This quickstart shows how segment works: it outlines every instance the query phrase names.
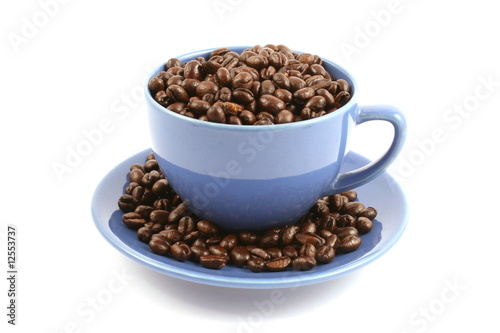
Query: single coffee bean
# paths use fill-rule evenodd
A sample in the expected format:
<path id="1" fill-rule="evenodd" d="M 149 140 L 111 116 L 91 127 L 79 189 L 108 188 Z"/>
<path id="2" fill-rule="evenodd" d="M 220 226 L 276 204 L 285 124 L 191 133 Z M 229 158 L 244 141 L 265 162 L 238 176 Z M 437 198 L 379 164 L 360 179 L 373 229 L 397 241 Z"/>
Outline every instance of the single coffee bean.
<path id="1" fill-rule="evenodd" d="M 223 256 L 210 254 L 208 255 L 204 255 L 200 257 L 200 263 L 203 267 L 211 269 L 219 269 L 226 265 L 229 259 L 229 257 L 227 256 Z"/>
<path id="2" fill-rule="evenodd" d="M 261 110 L 264 111 L 268 112 L 276 116 L 280 111 L 285 109 L 286 106 L 284 102 L 278 98 L 272 95 L 266 94 L 267 95 L 262 95 L 258 100 L 258 104 Z"/>
<path id="3" fill-rule="evenodd" d="M 205 220 L 201 220 L 197 222 L 197 228 L 204 236 L 209 237 L 217 236 L 218 234 L 218 230 L 217 226 L 213 223 L 209 221 Z"/>
<path id="4" fill-rule="evenodd" d="M 239 115 L 244 109 L 245 108 L 241 105 L 236 103 L 228 102 L 223 102 L 222 105 L 223 110 L 229 115 Z"/>
<path id="5" fill-rule="evenodd" d="M 358 236 L 359 234 L 358 230 L 354 227 L 340 227 L 342 228 L 337 228 L 334 232 L 338 237 L 341 240 L 349 236 L 355 235 L 353 236 Z"/>
<path id="6" fill-rule="evenodd" d="M 239 245 L 233 248 L 230 252 L 230 256 L 231 262 L 235 264 L 238 267 L 242 267 L 246 264 L 250 257 L 250 253 L 246 247 L 247 246 Z"/>
<path id="7" fill-rule="evenodd" d="M 235 102 L 245 105 L 247 105 L 253 102 L 254 100 L 254 95 L 251 90 L 242 88 L 238 88 L 233 91 L 232 95 Z"/>
<path id="8" fill-rule="evenodd" d="M 298 250 L 298 254 L 301 256 L 304 256 L 315 257 L 316 251 L 316 246 L 310 243 L 305 243 L 301 245 Z"/>
<path id="9" fill-rule="evenodd" d="M 276 124 L 280 124 L 289 123 L 293 122 L 294 118 L 294 117 L 293 113 L 288 110 L 282 110 L 277 114 L 276 119 Z"/>
<path id="10" fill-rule="evenodd" d="M 161 234 L 163 234 L 169 244 L 173 244 L 181 240 L 182 240 L 183 236 L 178 230 L 174 229 L 167 229 L 169 230 L 165 230 L 161 231 Z"/>
<path id="11" fill-rule="evenodd" d="M 292 264 L 293 269 L 300 271 L 303 271 L 310 270 L 316 266 L 316 259 L 312 257 L 304 256 L 298 256 L 297 258 L 293 259 Z"/>
<path id="12" fill-rule="evenodd" d="M 191 253 L 191 249 L 186 243 L 180 242 L 176 242 L 176 243 L 170 246 L 170 253 L 174 259 L 175 259 L 182 262 L 187 260 L 190 258 L 192 251 Z"/>
<path id="13" fill-rule="evenodd" d="M 295 239 L 295 236 L 299 230 L 299 227 L 295 225 L 287 225 L 282 229 L 280 237 L 281 237 L 281 242 L 284 246 L 289 245 L 293 243 Z"/>
<path id="14" fill-rule="evenodd" d="M 337 220 L 337 226 L 341 228 L 350 227 L 355 227 L 356 223 L 356 217 L 348 214 L 342 214 L 344 215 L 340 215 Z"/>
<path id="15" fill-rule="evenodd" d="M 265 269 L 266 265 L 266 263 L 264 259 L 257 257 L 252 257 L 252 256 L 248 259 L 247 264 L 247 266 L 249 270 L 256 273 L 261 272 Z"/>
<path id="16" fill-rule="evenodd" d="M 235 247 L 238 245 L 238 236 L 234 234 L 229 234 L 225 236 L 224 236 L 220 242 L 219 245 L 223 247 L 227 250 L 230 251 Z"/>
<path id="17" fill-rule="evenodd" d="M 240 114 L 240 116 L 239 116 L 243 124 L 248 125 L 253 125 L 257 120 L 256 116 L 251 112 L 247 110 L 243 110 Z"/>
<path id="18" fill-rule="evenodd" d="M 291 259 L 288 257 L 279 257 L 281 258 L 276 258 L 268 261 L 266 262 L 266 266 L 269 271 L 274 272 L 282 271 L 286 270 L 291 263 Z"/>
<path id="19" fill-rule="evenodd" d="M 346 203 L 345 203 L 343 207 L 341 212 L 345 214 L 350 214 L 348 215 L 356 216 L 362 211 L 366 208 L 365 207 L 361 202 L 356 202 L 358 201 L 352 202 L 353 201 Z"/>
<path id="20" fill-rule="evenodd" d="M 325 240 L 319 236 L 315 234 L 297 233 L 295 237 L 296 240 L 302 244 L 308 243 L 311 244 L 316 247 L 320 246 L 324 244 Z"/>
<path id="21" fill-rule="evenodd" d="M 257 243 L 258 239 L 258 237 L 256 233 L 251 231 L 242 231 L 238 233 L 238 242 L 242 244 L 243 245 L 254 245 Z"/>
<path id="22" fill-rule="evenodd" d="M 202 97 L 207 94 L 216 94 L 219 89 L 218 85 L 216 83 L 208 81 L 201 81 L 197 86 L 195 92 L 196 90 L 196 95 L 201 98 Z"/>
<path id="23" fill-rule="evenodd" d="M 249 250 L 250 254 L 257 257 L 261 258 L 265 260 L 270 260 L 271 258 L 271 254 L 270 256 L 269 252 L 262 248 L 258 247 L 254 247 Z"/>
<path id="24" fill-rule="evenodd" d="M 209 255 L 210 253 L 207 248 L 200 246 L 191 246 L 191 255 L 190 260 L 194 261 L 195 262 L 200 262 L 200 258 L 203 256 Z"/>
<path id="25" fill-rule="evenodd" d="M 145 243 L 149 243 L 153 234 L 153 230 L 150 228 L 146 227 L 142 227 L 138 229 L 137 234 L 139 240 Z"/>
<path id="26" fill-rule="evenodd" d="M 152 187 L 152 186 L 156 181 L 160 179 L 160 175 L 158 171 L 156 170 L 152 170 L 152 171 L 145 173 L 141 180 L 140 184 L 145 187 Z"/>
<path id="27" fill-rule="evenodd" d="M 372 207 L 368 207 L 364 209 L 359 213 L 358 214 L 359 217 L 366 217 L 370 219 L 371 220 L 375 219 L 378 213 L 376 209 Z"/>
<path id="28" fill-rule="evenodd" d="M 316 251 L 315 260 L 320 264 L 325 264 L 329 263 L 334 259 L 335 255 L 335 251 L 333 247 L 331 246 L 320 246 Z"/>
<path id="29" fill-rule="evenodd" d="M 216 105 L 212 105 L 207 112 L 207 117 L 209 121 L 219 123 L 226 123 L 226 117 L 225 112 L 221 106 Z"/>
<path id="30" fill-rule="evenodd" d="M 167 180 L 163 178 L 164 179 L 160 179 L 155 182 L 152 187 L 152 192 L 156 195 L 160 197 L 166 196 L 168 191 L 170 190 L 170 186 Z"/>
<path id="31" fill-rule="evenodd" d="M 130 171 L 129 176 L 130 181 L 136 183 L 141 183 L 141 181 L 144 176 L 144 171 L 139 169 L 134 169 Z"/>
<path id="32" fill-rule="evenodd" d="M 188 214 L 189 210 L 188 206 L 183 202 L 182 202 L 174 209 L 169 213 L 168 219 L 168 223 L 178 223 L 179 220 L 184 216 Z"/>
<path id="33" fill-rule="evenodd" d="M 158 239 L 151 239 L 149 243 L 149 246 L 153 253 L 161 255 L 165 255 L 167 254 L 169 250 L 169 246 L 166 241 L 161 241 L 163 240 L 156 238 Z"/>
<path id="34" fill-rule="evenodd" d="M 357 218 L 356 223 L 356 228 L 360 234 L 365 234 L 372 230 L 373 226 L 373 222 L 369 218 L 361 216 Z"/>
<path id="35" fill-rule="evenodd" d="M 202 80 L 202 66 L 200 62 L 196 60 L 192 60 L 188 62 L 187 62 L 184 67 L 184 77 L 186 78 L 190 78 L 200 80 Z"/>
<path id="36" fill-rule="evenodd" d="M 143 218 L 147 220 L 149 220 L 150 213 L 154 210 L 154 208 L 150 206 L 144 205 L 140 205 L 135 208 L 134 212 L 138 213 Z"/>
<path id="37" fill-rule="evenodd" d="M 164 81 L 160 78 L 156 77 L 152 77 L 149 82 L 148 84 L 148 88 L 153 96 L 159 91 L 165 89 L 165 85 Z"/>
<path id="38" fill-rule="evenodd" d="M 350 235 L 342 239 L 339 247 L 338 250 L 341 253 L 348 253 L 353 251 L 359 248 L 361 244 L 361 238 L 358 238 L 360 237 L 354 235 Z"/>
<path id="39" fill-rule="evenodd" d="M 173 84 L 175 85 L 170 85 L 166 90 L 167 96 L 171 97 L 174 101 L 181 102 L 185 103 L 189 102 L 189 96 L 187 92 L 179 85 L 177 85 Z"/>
<path id="40" fill-rule="evenodd" d="M 294 259 L 298 256 L 298 252 L 296 248 L 291 245 L 288 245 L 284 247 L 282 251 L 283 255 L 289 257 L 293 260 Z"/>
<path id="41" fill-rule="evenodd" d="M 133 212 L 128 212 L 123 215 L 122 218 L 123 223 L 128 227 L 132 229 L 138 229 L 142 227 L 146 222 L 146 221 L 142 216 L 137 213 Z"/>
<path id="42" fill-rule="evenodd" d="M 132 212 L 134 211 L 137 205 L 137 203 L 130 194 L 125 194 L 120 197 L 118 201 L 118 205 L 121 211 L 125 213 Z"/>
<path id="43" fill-rule="evenodd" d="M 308 87 L 304 87 L 295 91 L 293 94 L 294 101 L 299 104 L 304 104 L 311 98 L 315 95 L 315 90 L 312 88 Z"/>
<path id="44" fill-rule="evenodd" d="M 261 82 L 260 89 L 260 94 L 261 96 L 266 95 L 271 95 L 275 93 L 276 87 L 273 82 L 273 81 L 268 79 Z"/>

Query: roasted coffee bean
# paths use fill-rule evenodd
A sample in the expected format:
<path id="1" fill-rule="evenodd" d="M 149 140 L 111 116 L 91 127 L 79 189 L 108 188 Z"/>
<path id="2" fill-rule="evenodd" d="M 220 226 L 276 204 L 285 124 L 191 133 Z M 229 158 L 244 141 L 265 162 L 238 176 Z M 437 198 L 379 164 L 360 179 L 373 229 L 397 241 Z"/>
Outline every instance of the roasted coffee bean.
<path id="1" fill-rule="evenodd" d="M 178 102 L 186 103 L 189 102 L 189 96 L 187 92 L 181 86 L 177 85 L 173 84 L 175 85 L 170 85 L 166 90 L 167 96 Z"/>
<path id="2" fill-rule="evenodd" d="M 239 117 L 244 125 L 253 125 L 257 120 L 256 116 L 251 112 L 247 110 L 243 110 L 240 114 L 240 117 Z"/>
<path id="3" fill-rule="evenodd" d="M 136 169 L 131 170 L 129 174 L 129 178 L 131 182 L 138 183 L 138 184 L 142 182 L 141 181 L 144 175 L 144 171 L 136 168 Z"/>
<path id="4" fill-rule="evenodd" d="M 316 251 L 315 260 L 320 264 L 325 264 L 329 263 L 334 259 L 335 255 L 335 251 L 333 247 L 331 246 L 320 246 Z"/>
<path id="5" fill-rule="evenodd" d="M 291 93 L 293 93 L 301 89 L 306 87 L 306 82 L 299 77 L 295 76 L 289 76 L 290 88 Z"/>
<path id="6" fill-rule="evenodd" d="M 249 231 L 242 231 L 238 233 L 238 241 L 243 245 L 254 245 L 256 244 L 258 240 L 258 236 L 255 232 Z"/>
<path id="7" fill-rule="evenodd" d="M 361 202 L 353 201 L 355 202 L 350 201 L 352 202 L 345 203 L 343 207 L 342 208 L 341 212 L 345 214 L 350 214 L 348 215 L 356 216 L 362 211 L 366 208 L 365 207 Z"/>
<path id="8" fill-rule="evenodd" d="M 252 255 L 261 258 L 265 260 L 269 260 L 271 259 L 271 255 L 264 249 L 259 247 L 255 247 L 250 249 L 249 250 L 251 254 Z"/>
<path id="9" fill-rule="evenodd" d="M 167 193 L 170 189 L 170 186 L 167 180 L 163 178 L 158 180 L 153 184 L 151 191 L 152 190 L 153 193 L 159 197 L 163 197 L 167 195 Z"/>
<path id="10" fill-rule="evenodd" d="M 200 262 L 200 258 L 203 256 L 209 255 L 211 253 L 205 247 L 197 246 L 191 246 L 191 255 L 190 260 L 194 261 L 195 262 Z"/>
<path id="11" fill-rule="evenodd" d="M 153 234 L 154 233 L 152 229 L 147 227 L 142 227 L 138 229 L 137 234 L 138 238 L 143 242 L 145 243 L 149 243 Z"/>
<path id="12" fill-rule="evenodd" d="M 213 223 L 209 221 L 205 220 L 201 220 L 197 222 L 197 228 L 204 236 L 209 237 L 217 236 L 218 234 L 218 230 L 217 226 Z"/>
<path id="13" fill-rule="evenodd" d="M 182 242 L 176 242 L 176 243 L 170 246 L 170 253 L 174 259 L 175 259 L 182 262 L 187 260 L 190 259 L 191 255 L 192 254 L 191 249 L 186 243 Z"/>
<path id="14" fill-rule="evenodd" d="M 293 98 L 293 94 L 288 90 L 280 88 L 274 91 L 274 96 L 275 96 L 281 100 L 286 104 L 287 104 L 291 103 Z"/>
<path id="15" fill-rule="evenodd" d="M 316 247 L 320 246 L 324 244 L 325 240 L 319 236 L 315 234 L 299 233 L 295 234 L 295 239 L 302 244 L 308 243 L 311 244 Z"/>
<path id="16" fill-rule="evenodd" d="M 268 59 L 265 57 L 261 55 L 256 55 L 258 56 L 253 56 L 249 57 L 246 61 L 246 64 L 250 67 L 258 69 L 263 68 L 268 66 Z"/>
<path id="17" fill-rule="evenodd" d="M 298 250 L 298 255 L 303 256 L 315 257 L 316 251 L 316 246 L 310 243 L 305 243 L 301 245 Z"/>
<path id="18" fill-rule="evenodd" d="M 293 269 L 300 271 L 303 271 L 310 270 L 316 266 L 316 259 L 312 257 L 304 256 L 299 256 L 294 259 L 293 258 L 292 265 Z"/>
<path id="19" fill-rule="evenodd" d="M 354 227 L 343 227 L 341 228 L 337 228 L 334 233 L 336 234 L 341 241 L 345 238 L 349 236 L 358 236 L 359 234 L 358 230 Z"/>
<path id="20" fill-rule="evenodd" d="M 167 224 L 169 221 L 169 217 L 170 213 L 164 210 L 154 210 L 150 212 L 149 216 L 149 220 L 155 223 L 159 223 L 163 225 Z"/>
<path id="21" fill-rule="evenodd" d="M 246 247 L 242 245 L 238 245 L 240 246 L 235 246 L 230 252 L 230 259 L 232 263 L 238 267 L 242 267 L 246 264 L 250 257 L 250 253 Z"/>
<path id="22" fill-rule="evenodd" d="M 244 109 L 245 108 L 241 105 L 236 103 L 230 102 L 223 102 L 221 106 L 226 113 L 226 114 L 231 115 L 239 115 Z"/>
<path id="23" fill-rule="evenodd" d="M 142 186 L 147 187 L 152 187 L 152 186 L 156 181 L 160 179 L 160 175 L 158 171 L 156 170 L 152 170 L 152 171 L 145 173 L 140 182 Z"/>
<path id="24" fill-rule="evenodd" d="M 167 229 L 169 230 L 165 230 L 161 231 L 161 235 L 162 233 L 165 237 L 168 243 L 173 244 L 181 240 L 182 240 L 183 236 L 178 230 L 174 229 Z"/>
<path id="25" fill-rule="evenodd" d="M 213 245 L 208 248 L 210 254 L 217 255 L 222 255 L 226 256 L 228 255 L 228 251 L 223 247 L 220 245 Z"/>
<path id="26" fill-rule="evenodd" d="M 196 86 L 196 90 L 195 91 L 197 96 L 201 98 L 202 97 L 207 94 L 213 94 L 215 95 L 219 89 L 218 85 L 216 83 L 208 81 L 202 81 Z"/>
<path id="27" fill-rule="evenodd" d="M 345 203 L 349 202 L 349 200 L 347 197 L 340 194 L 336 194 L 331 198 L 330 199 L 329 204 L 330 208 L 334 211 L 341 211 L 341 210 Z"/>
<path id="28" fill-rule="evenodd" d="M 350 227 L 355 227 L 356 223 L 356 219 L 354 216 L 347 214 L 342 214 L 344 215 L 340 215 L 337 220 L 337 226 L 341 228 Z"/>
<path id="29" fill-rule="evenodd" d="M 360 217 L 357 218 L 356 223 L 356 228 L 360 234 L 365 234 L 372 230 L 373 226 L 373 222 L 369 218 L 360 216 Z"/>
<path id="30" fill-rule="evenodd" d="M 282 229 L 280 237 L 281 237 L 281 243 L 286 246 L 292 244 L 295 240 L 295 236 L 299 230 L 300 229 L 298 226 L 294 225 L 287 225 Z"/>
<path id="31" fill-rule="evenodd" d="M 200 263 L 203 267 L 211 269 L 219 269 L 226 265 L 229 259 L 229 257 L 227 256 L 223 256 L 210 254 L 208 255 L 204 255 L 200 257 Z"/>
<path id="32" fill-rule="evenodd" d="M 359 213 L 358 212 L 358 217 L 366 217 L 370 219 L 371 220 L 375 219 L 378 213 L 376 209 L 372 207 L 368 207 L 364 209 Z"/>
<path id="33" fill-rule="evenodd" d="M 329 214 L 330 212 L 328 205 L 328 203 L 322 200 L 318 200 L 313 206 L 310 211 L 317 216 L 325 216 Z"/>
<path id="34" fill-rule="evenodd" d="M 130 194 L 124 194 L 119 198 L 118 203 L 118 205 L 121 211 L 125 213 L 132 212 L 134 211 L 137 205 L 137 203 Z"/>
<path id="35" fill-rule="evenodd" d="M 258 104 L 260 108 L 261 111 L 269 112 L 275 116 L 282 110 L 284 110 L 286 106 L 284 102 L 278 98 L 272 95 L 268 94 L 264 95 L 262 95 L 258 100 Z"/>
<path id="36" fill-rule="evenodd" d="M 186 103 L 180 102 L 175 102 L 171 104 L 166 108 L 176 113 L 180 113 L 186 110 Z"/>
<path id="37" fill-rule="evenodd" d="M 212 105 L 207 112 L 207 115 L 208 121 L 219 123 L 226 123 L 226 115 L 224 109 L 220 106 L 216 105 Z"/>
<path id="38" fill-rule="evenodd" d="M 158 239 L 154 239 L 150 240 L 149 245 L 149 246 L 153 253 L 161 255 L 165 255 L 169 252 L 169 248 L 170 248 L 167 242 L 157 238 Z"/>
<path id="39" fill-rule="evenodd" d="M 268 230 L 262 236 L 259 242 L 259 246 L 265 249 L 277 246 L 279 241 L 280 236 L 279 232 L 272 231 Z"/>
<path id="40" fill-rule="evenodd" d="M 280 124 L 289 123 L 293 122 L 294 118 L 294 117 L 293 113 L 288 110 L 283 110 L 279 112 L 276 117 L 276 124 Z"/>
<path id="41" fill-rule="evenodd" d="M 165 89 L 165 85 L 164 81 L 160 78 L 156 77 L 152 77 L 149 82 L 148 84 L 148 88 L 153 96 L 159 91 Z"/>
<path id="42" fill-rule="evenodd" d="M 338 249 L 339 252 L 344 253 L 348 253 L 353 251 L 359 248 L 361 244 L 361 238 L 355 235 L 351 235 L 341 239 L 340 245 Z"/>
<path id="43" fill-rule="evenodd" d="M 195 230 L 195 223 L 192 217 L 190 216 L 184 216 L 179 220 L 178 224 L 178 228 L 177 230 L 184 236 L 188 234 L 189 234 Z"/>
<path id="44" fill-rule="evenodd" d="M 240 88 L 238 88 L 233 91 L 232 96 L 235 102 L 240 103 L 244 105 L 248 105 L 254 101 L 254 95 L 250 89 Z"/>
<path id="45" fill-rule="evenodd" d="M 297 249 L 293 246 L 292 245 L 288 245 L 284 247 L 282 251 L 283 255 L 291 258 L 292 259 L 296 258 L 298 255 Z"/>
<path id="46" fill-rule="evenodd" d="M 266 263 L 264 259 L 257 257 L 252 257 L 252 256 L 248 259 L 247 264 L 247 266 L 249 270 L 256 273 L 264 271 L 265 267 L 266 267 Z"/>
<path id="47" fill-rule="evenodd" d="M 143 218 L 147 220 L 149 220 L 149 217 L 151 213 L 154 209 L 153 207 L 145 205 L 140 205 L 135 208 L 134 212 L 138 213 Z M 156 221 L 151 221 L 154 222 Z"/>
<path id="48" fill-rule="evenodd" d="M 268 79 L 261 82 L 260 89 L 260 94 L 261 96 L 266 95 L 271 95 L 275 93 L 276 87 L 272 81 Z"/>
<path id="49" fill-rule="evenodd" d="M 305 108 L 309 108 L 312 110 L 310 111 L 316 112 L 322 110 L 326 107 L 326 101 L 324 97 L 320 96 L 314 96 L 307 100 L 307 101 L 304 106 Z"/>
<path id="50" fill-rule="evenodd" d="M 227 250 L 230 251 L 235 247 L 238 245 L 238 236 L 234 234 L 228 234 L 222 238 L 219 244 L 219 245 L 223 247 Z"/>
<path id="51" fill-rule="evenodd" d="M 127 212 L 129 213 L 125 213 L 122 217 L 122 220 L 127 227 L 134 229 L 138 229 L 142 227 L 146 222 L 146 221 L 140 214 L 133 212 Z"/>
<path id="52" fill-rule="evenodd" d="M 293 94 L 294 101 L 299 104 L 304 104 L 311 98 L 315 95 L 315 91 L 313 88 L 309 87 L 305 87 L 295 91 Z"/>
<path id="53" fill-rule="evenodd" d="M 168 223 L 178 223 L 179 220 L 184 216 L 188 214 L 189 210 L 188 206 L 183 202 L 182 202 L 174 209 L 169 213 L 168 219 Z"/>
<path id="54" fill-rule="evenodd" d="M 291 263 L 291 259 L 288 257 L 279 257 L 281 258 L 276 258 L 268 261 L 266 262 L 266 266 L 269 271 L 274 272 L 282 271 L 286 270 Z"/>
<path id="55" fill-rule="evenodd" d="M 283 256 L 283 254 L 280 248 L 268 248 L 267 251 L 272 259 L 278 258 Z"/>
<path id="56" fill-rule="evenodd" d="M 187 62 L 184 67 L 184 77 L 186 78 L 190 78 L 200 80 L 202 80 L 202 66 L 200 62 L 196 60 L 192 60 L 188 62 Z"/>

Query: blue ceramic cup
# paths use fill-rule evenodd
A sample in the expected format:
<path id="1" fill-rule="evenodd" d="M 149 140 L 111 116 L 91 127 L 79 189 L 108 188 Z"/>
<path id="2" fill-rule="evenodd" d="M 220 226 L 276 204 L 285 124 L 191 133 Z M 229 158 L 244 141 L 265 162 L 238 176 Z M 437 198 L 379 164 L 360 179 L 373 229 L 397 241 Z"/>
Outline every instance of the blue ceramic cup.
<path id="1" fill-rule="evenodd" d="M 206 122 L 180 115 L 161 106 L 152 97 L 146 85 L 146 94 L 153 151 L 163 172 L 174 189 L 196 215 L 230 230 L 256 230 L 282 226 L 295 222 L 308 211 L 318 198 L 356 188 L 372 180 L 383 172 L 395 159 L 403 145 L 406 134 L 405 118 L 397 108 L 388 105 L 358 106 L 358 88 L 352 76 L 345 70 L 333 62 L 323 59 L 323 66 L 334 78 L 347 80 L 351 87 L 351 99 L 347 104 L 333 113 L 313 119 L 280 125 L 244 126 Z M 355 126 L 371 120 L 389 121 L 394 126 L 394 138 L 387 152 L 379 159 L 362 168 L 338 174 L 347 151 L 347 144 Z M 183 63 L 201 56 L 206 58 L 213 49 L 191 53 L 178 57 Z M 239 53 L 250 47 L 229 47 Z M 151 76 L 163 70 L 162 64 Z"/>

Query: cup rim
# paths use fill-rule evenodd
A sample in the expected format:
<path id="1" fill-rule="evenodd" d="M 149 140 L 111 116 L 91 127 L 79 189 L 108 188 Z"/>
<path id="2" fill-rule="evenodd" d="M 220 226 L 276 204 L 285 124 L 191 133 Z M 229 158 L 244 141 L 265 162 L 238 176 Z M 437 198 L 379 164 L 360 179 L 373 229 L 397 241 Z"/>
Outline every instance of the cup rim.
<path id="1" fill-rule="evenodd" d="M 148 75 L 144 86 L 146 99 L 149 105 L 161 112 L 193 125 L 222 130 L 236 130 L 249 131 L 274 130 L 281 130 L 298 127 L 311 126 L 319 122 L 323 122 L 331 118 L 340 117 L 357 103 L 358 88 L 355 80 L 351 74 L 342 66 L 328 59 L 321 57 L 322 61 L 327 63 L 335 68 L 351 81 L 351 91 L 354 90 L 350 100 L 339 109 L 329 114 L 319 117 L 290 123 L 254 126 L 250 125 L 243 125 L 239 126 L 232 124 L 217 123 L 208 121 L 201 121 L 195 118 L 184 116 L 166 108 L 155 101 L 149 90 L 148 85 L 151 78 L 155 76 L 164 69 L 165 62 L 159 65 Z M 221 48 L 227 48 L 232 51 L 235 49 L 242 50 L 254 47 L 252 46 L 222 46 L 193 51 L 175 57 L 183 62 L 188 59 L 192 60 L 200 56 L 206 55 L 212 51 Z M 291 50 L 300 54 L 306 52 Z"/>

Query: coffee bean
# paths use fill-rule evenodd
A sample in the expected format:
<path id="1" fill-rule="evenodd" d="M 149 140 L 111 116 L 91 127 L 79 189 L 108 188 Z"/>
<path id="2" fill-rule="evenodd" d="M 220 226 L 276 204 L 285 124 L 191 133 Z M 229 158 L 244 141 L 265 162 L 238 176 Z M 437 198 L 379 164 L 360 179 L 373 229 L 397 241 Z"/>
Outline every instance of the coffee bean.
<path id="1" fill-rule="evenodd" d="M 361 238 L 355 235 L 351 235 L 341 239 L 340 247 L 339 245 L 338 251 L 342 253 L 348 253 L 353 251 L 359 248 L 361 244 Z"/>
<path id="2" fill-rule="evenodd" d="M 372 230 L 373 226 L 373 222 L 369 218 L 361 216 L 357 218 L 356 223 L 356 228 L 360 234 L 365 234 Z"/>
<path id="3" fill-rule="evenodd" d="M 196 60 L 192 60 L 188 62 L 187 62 L 185 66 L 184 67 L 184 77 L 186 78 L 190 78 L 200 80 L 202 80 L 202 66 L 200 62 Z"/>
<path id="4" fill-rule="evenodd" d="M 247 110 L 243 110 L 240 114 L 240 118 L 243 124 L 248 125 L 253 125 L 257 120 L 256 116 L 251 112 Z"/>
<path id="5" fill-rule="evenodd" d="M 203 267 L 211 269 L 219 269 L 226 265 L 229 259 L 229 257 L 227 256 L 223 256 L 210 254 L 208 255 L 204 255 L 200 257 L 200 263 Z"/>
<path id="6" fill-rule="evenodd" d="M 197 222 L 197 228 L 204 236 L 209 237 L 217 236 L 218 234 L 218 230 L 217 226 L 213 223 L 209 221 L 205 220 L 201 220 Z"/>
<path id="7" fill-rule="evenodd" d="M 294 117 L 293 113 L 288 110 L 283 110 L 279 112 L 276 117 L 276 124 L 280 124 L 289 123 L 293 122 L 294 118 Z"/>
<path id="8" fill-rule="evenodd" d="M 283 271 L 287 269 L 291 262 L 291 259 L 288 257 L 279 257 L 281 258 L 277 258 L 267 261 L 266 263 L 266 267 L 267 267 L 269 271 L 274 272 Z"/>
<path id="9" fill-rule="evenodd" d="M 272 95 L 268 94 L 264 95 L 262 95 L 258 100 L 258 104 L 261 110 L 267 112 L 268 112 L 276 116 L 281 110 L 284 110 L 286 106 L 284 102 L 278 98 Z"/>
<path id="10" fill-rule="evenodd" d="M 372 207 L 368 207 L 359 212 L 358 215 L 360 217 L 366 217 L 370 219 L 371 220 L 375 219 L 378 213 L 376 209 Z"/>
<path id="11" fill-rule="evenodd" d="M 192 254 L 191 249 L 186 243 L 182 242 L 176 242 L 176 243 L 170 246 L 170 253 L 174 259 L 175 259 L 182 262 L 188 260 Z"/>
<path id="12" fill-rule="evenodd" d="M 253 245 L 257 243 L 258 239 L 258 237 L 256 233 L 251 231 L 242 231 L 238 233 L 238 241 L 243 245 Z"/>
<path id="13" fill-rule="evenodd" d="M 123 215 L 122 218 L 123 223 L 128 227 L 134 229 L 138 229 L 142 227 L 146 222 L 146 221 L 142 216 L 137 213 L 133 212 L 128 212 Z"/>
<path id="14" fill-rule="evenodd" d="M 312 257 L 304 256 L 298 256 L 297 258 L 293 259 L 292 264 L 293 269 L 300 271 L 303 271 L 310 270 L 316 266 L 316 259 Z"/>
<path id="15" fill-rule="evenodd" d="M 305 87 L 295 91 L 293 94 L 294 101 L 299 104 L 304 104 L 311 98 L 315 95 L 315 91 L 313 88 L 309 87 Z"/>
<path id="16" fill-rule="evenodd" d="M 142 242 L 149 243 L 153 234 L 153 230 L 150 228 L 146 227 L 142 227 L 138 229 L 137 234 L 138 237 Z"/>
<path id="17" fill-rule="evenodd" d="M 190 260 L 194 261 L 195 262 L 200 262 L 200 258 L 203 256 L 210 255 L 209 250 L 201 246 L 191 246 L 191 255 Z"/>
<path id="18" fill-rule="evenodd" d="M 295 237 L 296 240 L 302 244 L 308 243 L 311 244 L 316 247 L 320 246 L 324 244 L 325 240 L 319 236 L 315 234 L 297 233 Z"/>
<path id="19" fill-rule="evenodd" d="M 250 257 L 247 262 L 247 266 L 249 270 L 256 273 L 261 272 L 265 269 L 266 265 L 266 263 L 264 259 L 257 257 Z"/>
<path id="20" fill-rule="evenodd" d="M 132 212 L 134 211 L 137 205 L 137 203 L 130 194 L 124 194 L 119 198 L 118 203 L 118 205 L 121 211 L 126 212 L 124 213 Z"/>
<path id="21" fill-rule="evenodd" d="M 219 123 L 226 123 L 226 117 L 225 112 L 221 106 L 216 105 L 212 105 L 207 112 L 207 117 L 209 121 Z"/>
<path id="22" fill-rule="evenodd" d="M 208 81 L 201 81 L 196 87 L 195 92 L 198 97 L 202 97 L 207 94 L 216 94 L 219 89 L 218 85 L 216 83 Z"/>
<path id="23" fill-rule="evenodd" d="M 161 255 L 166 255 L 168 252 L 170 247 L 169 246 L 166 241 L 162 241 L 161 239 L 153 239 L 149 242 L 149 246 L 153 253 Z"/>
<path id="24" fill-rule="evenodd" d="M 335 255 L 335 251 L 333 247 L 331 246 L 320 246 L 316 251 L 316 253 L 315 258 L 317 262 L 321 264 L 325 264 L 329 263 L 334 259 Z"/>
<path id="25" fill-rule="evenodd" d="M 240 246 L 236 246 L 231 250 L 230 255 L 231 262 L 237 266 L 238 267 L 242 267 L 246 264 L 250 257 L 250 253 L 246 247 L 242 245 L 238 245 Z"/>

